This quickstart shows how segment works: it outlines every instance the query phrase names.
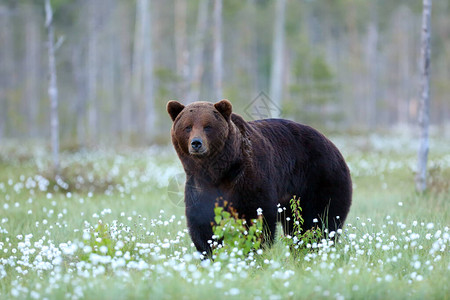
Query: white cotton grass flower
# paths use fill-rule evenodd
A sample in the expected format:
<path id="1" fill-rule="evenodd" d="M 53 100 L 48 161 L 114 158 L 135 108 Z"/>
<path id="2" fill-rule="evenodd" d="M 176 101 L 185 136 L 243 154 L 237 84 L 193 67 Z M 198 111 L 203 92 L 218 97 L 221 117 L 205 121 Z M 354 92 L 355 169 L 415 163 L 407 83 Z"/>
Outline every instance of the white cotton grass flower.
<path id="1" fill-rule="evenodd" d="M 355 224 L 331 232 L 323 231 L 322 237 L 317 240 L 304 241 L 293 235 L 289 241 L 295 244 L 294 248 L 315 248 L 298 257 L 287 247 L 278 252 L 278 248 L 267 252 L 260 249 L 250 252 L 246 258 L 238 257 L 239 248 L 217 254 L 212 261 L 196 251 L 189 235 L 184 216 L 170 217 L 172 210 L 161 212 L 162 216 L 146 220 L 145 215 L 139 216 L 139 211 L 126 210 L 122 212 L 116 210 L 123 206 L 112 206 L 113 210 L 96 206 L 97 215 L 88 207 L 90 199 L 86 198 L 86 209 L 75 210 L 73 215 L 86 219 L 84 227 L 73 228 L 72 219 L 68 218 L 72 203 L 79 205 L 81 195 L 75 192 L 72 196 L 73 201 L 58 201 L 65 194 L 53 193 L 52 186 L 47 187 L 56 201 L 48 200 L 40 207 L 35 205 L 40 201 L 38 195 L 31 194 L 34 199 L 30 202 L 22 201 L 2 190 L 0 181 L 0 193 L 4 194 L 10 210 L 21 210 L 24 215 L 31 209 L 33 218 L 30 226 L 35 237 L 27 237 L 26 232 L 17 232 L 0 240 L 0 281 L 12 271 L 17 280 L 6 277 L 12 284 L 8 295 L 16 299 L 53 296 L 52 289 L 58 286 L 72 284 L 66 296 L 72 299 L 82 299 L 91 288 L 81 283 L 92 281 L 94 287 L 102 279 L 94 276 L 113 275 L 120 284 L 131 282 L 135 274 L 143 279 L 163 282 L 177 278 L 181 279 L 177 284 L 201 287 L 209 285 L 221 290 L 220 294 L 236 298 L 247 294 L 242 288 L 242 280 L 263 269 L 272 270 L 264 273 L 275 279 L 281 279 L 283 290 L 268 290 L 266 297 L 277 299 L 294 296 L 295 289 L 287 270 L 292 267 L 295 272 L 308 272 L 312 290 L 320 280 L 346 276 L 370 273 L 372 281 L 391 283 L 404 279 L 411 284 L 435 279 L 436 271 L 450 270 L 450 265 L 446 264 L 449 238 L 449 228 L 440 225 L 436 218 L 417 222 L 412 219 L 398 219 L 398 214 L 387 218 L 380 224 L 374 224 L 370 218 L 354 218 Z M 134 197 L 138 202 L 139 196 L 133 196 L 136 180 L 149 183 L 153 173 L 158 174 L 160 168 L 155 164 L 141 175 L 137 169 L 132 169 L 133 177 L 125 174 L 123 182 L 107 188 L 118 201 Z M 49 278 L 49 291 L 45 291 L 47 282 L 40 281 L 38 286 L 26 284 L 26 272 L 40 276 L 45 271 Z M 316 296 L 344 299 L 335 287 L 317 286 Z M 111 179 L 119 178 L 123 167 L 120 162 L 125 158 L 120 158 L 111 169 L 117 169 L 117 175 Z M 64 226 L 72 237 L 71 241 L 56 233 Z M 349 285 L 350 290 L 363 292 L 359 285 Z M 301 268 L 289 264 L 297 260 L 305 263 Z M 14 224 L 5 217 L 0 222 L 10 226 Z M 289 216 L 279 214 L 279 220 L 286 220 Z M 35 190 L 38 191 L 38 179 L 31 177 L 35 182 Z M 277 209 L 281 213 L 286 212 L 279 203 Z M 100 218 L 105 226 L 99 228 L 97 224 Z M 262 293 L 256 293 L 255 299 L 263 298 Z M 115 214 L 120 221 L 110 221 Z M 255 209 L 258 215 L 262 215 L 262 209 Z M 398 272 L 405 267 L 406 275 Z M 413 287 L 420 292 L 421 284 Z M 93 192 L 92 197 L 97 197 L 97 192 Z M 73 251 L 72 245 L 76 245 L 77 250 Z M 106 227 L 108 234 L 102 234 Z M 17 182 L 12 181 L 11 189 Z M 0 227 L 0 235 L 5 230 Z M 421 253 L 415 257 L 411 253 Z M 215 242 L 216 249 L 221 247 Z M 9 268 L 7 275 L 4 267 Z M 341 233 L 341 239 L 335 239 Z M 318 216 L 316 222 L 322 221 Z M 45 193 L 40 196 L 45 199 Z"/>
<path id="2" fill-rule="evenodd" d="M 229 292 L 229 293 L 231 296 L 235 296 L 240 294 L 240 290 L 237 288 L 231 288 Z"/>
<path id="3" fill-rule="evenodd" d="M 108 251 L 108 247 L 104 245 L 102 245 L 99 249 L 100 252 L 104 254 L 106 254 Z"/>
<path id="4" fill-rule="evenodd" d="M 263 209 L 262 208 L 258 208 L 257 211 L 257 215 L 260 216 L 262 215 L 263 211 Z"/>

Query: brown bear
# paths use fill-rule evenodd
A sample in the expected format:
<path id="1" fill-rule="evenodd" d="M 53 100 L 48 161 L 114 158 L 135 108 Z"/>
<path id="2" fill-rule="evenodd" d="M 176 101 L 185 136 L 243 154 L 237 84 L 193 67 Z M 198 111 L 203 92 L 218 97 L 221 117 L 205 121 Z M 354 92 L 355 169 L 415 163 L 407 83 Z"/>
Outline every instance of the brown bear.
<path id="1" fill-rule="evenodd" d="M 282 119 L 266 119 L 247 122 L 239 115 L 232 113 L 232 105 L 227 99 L 214 104 L 207 102 L 195 102 L 186 106 L 176 101 L 168 101 L 167 110 L 173 122 L 171 133 L 173 144 L 186 173 L 185 198 L 187 225 L 197 251 L 211 255 L 212 225 L 214 221 L 214 208 L 217 202 L 227 201 L 238 212 L 239 216 L 249 221 L 257 217 L 257 209 L 262 208 L 269 244 L 273 241 L 276 228 L 278 204 L 285 208 L 284 218 L 291 216 L 289 200 L 294 196 L 300 197 L 305 230 L 318 226 L 324 226 L 331 232 L 341 228 L 348 214 L 352 199 L 352 184 L 349 170 L 342 155 L 333 143 L 316 130 L 308 126 Z M 292 222 L 282 221 L 284 234 L 292 234 Z"/>

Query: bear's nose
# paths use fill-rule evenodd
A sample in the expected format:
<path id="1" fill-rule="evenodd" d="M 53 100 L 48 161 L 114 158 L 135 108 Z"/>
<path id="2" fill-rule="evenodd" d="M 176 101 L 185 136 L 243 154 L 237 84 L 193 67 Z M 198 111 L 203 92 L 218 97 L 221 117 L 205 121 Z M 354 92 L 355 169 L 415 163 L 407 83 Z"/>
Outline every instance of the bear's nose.
<path id="1" fill-rule="evenodd" d="M 202 147 L 202 140 L 199 138 L 195 138 L 191 141 L 191 145 L 193 149 L 197 151 L 198 150 Z"/>

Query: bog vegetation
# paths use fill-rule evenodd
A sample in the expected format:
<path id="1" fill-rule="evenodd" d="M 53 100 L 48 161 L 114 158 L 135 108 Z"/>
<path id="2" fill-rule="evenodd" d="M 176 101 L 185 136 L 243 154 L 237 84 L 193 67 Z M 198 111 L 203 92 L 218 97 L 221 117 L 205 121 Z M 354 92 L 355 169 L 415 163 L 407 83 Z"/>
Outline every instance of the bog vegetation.
<path id="1" fill-rule="evenodd" d="M 340 147 L 350 166 L 354 183 L 354 202 L 345 226 L 336 240 L 333 233 L 316 231 L 289 237 L 279 232 L 272 248 L 260 247 L 263 214 L 249 226 L 217 207 L 215 235 L 216 260 L 201 260 L 195 250 L 186 229 L 184 209 L 168 192 L 169 181 L 183 171 L 171 148 L 154 148 L 138 150 L 94 150 L 83 153 L 62 153 L 62 175 L 55 179 L 45 171 L 51 164 L 44 147 L 8 142 L 0 146 L 0 299 L 110 299 L 143 298 L 197 299 L 203 297 L 210 299 L 244 298 L 257 299 L 305 298 L 338 299 L 385 298 L 442 299 L 450 294 L 448 280 L 450 273 L 449 253 L 450 169 L 450 144 L 443 139 L 432 139 L 429 190 L 425 195 L 414 193 L 415 145 L 410 137 L 382 137 L 374 135 L 369 137 L 332 138 Z M 280 221 L 290 221 L 283 214 L 283 208 L 279 207 Z M 291 204 L 301 207 L 296 198 Z M 219 248 L 220 241 L 229 242 Z M 229 231 L 229 226 L 239 229 Z"/>

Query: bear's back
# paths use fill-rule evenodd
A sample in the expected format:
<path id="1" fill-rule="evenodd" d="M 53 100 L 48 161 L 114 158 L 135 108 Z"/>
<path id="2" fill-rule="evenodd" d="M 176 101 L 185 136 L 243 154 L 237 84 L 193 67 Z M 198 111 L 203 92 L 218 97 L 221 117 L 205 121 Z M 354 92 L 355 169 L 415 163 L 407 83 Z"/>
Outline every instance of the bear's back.
<path id="1" fill-rule="evenodd" d="M 275 147 L 274 150 L 281 153 L 286 151 L 292 154 L 294 153 L 306 155 L 308 159 L 312 159 L 317 156 L 326 153 L 340 153 L 333 143 L 317 130 L 309 126 L 284 119 L 263 119 L 248 122 L 248 125 L 254 130 L 259 132 L 264 139 Z"/>

